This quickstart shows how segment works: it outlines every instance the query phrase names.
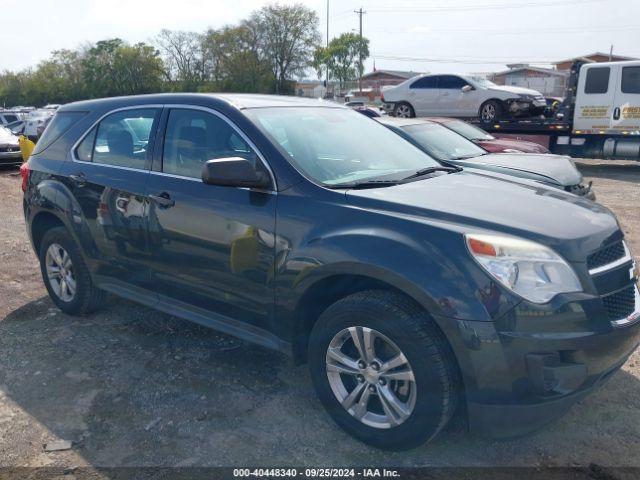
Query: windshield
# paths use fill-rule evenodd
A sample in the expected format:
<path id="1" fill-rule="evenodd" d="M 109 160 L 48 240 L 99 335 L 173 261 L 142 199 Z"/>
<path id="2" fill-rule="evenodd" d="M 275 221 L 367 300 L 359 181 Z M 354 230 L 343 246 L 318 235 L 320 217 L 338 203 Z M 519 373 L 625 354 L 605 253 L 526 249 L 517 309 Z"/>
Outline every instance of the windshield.
<path id="1" fill-rule="evenodd" d="M 412 139 L 422 147 L 431 155 L 439 160 L 444 161 L 475 157 L 486 154 L 487 152 L 462 136 L 447 128 L 437 124 L 418 124 L 401 127 Z"/>
<path id="2" fill-rule="evenodd" d="M 387 180 L 400 179 L 411 173 L 421 169 L 441 166 L 438 162 L 394 132 L 374 121 L 354 111 L 340 108 L 312 107 L 279 107 L 250 109 L 243 111 L 270 139 L 287 153 L 293 165 L 313 180 L 328 186 L 352 182 L 370 181 L 382 176 Z"/>
<path id="3" fill-rule="evenodd" d="M 496 84 L 487 79 L 483 77 L 475 76 L 468 77 L 472 82 L 481 87 L 488 88 L 494 87 L 497 86 Z"/>
<path id="4" fill-rule="evenodd" d="M 452 120 L 444 123 L 444 126 L 450 129 L 466 138 L 470 140 L 492 140 L 495 138 L 483 130 L 460 120 Z"/>

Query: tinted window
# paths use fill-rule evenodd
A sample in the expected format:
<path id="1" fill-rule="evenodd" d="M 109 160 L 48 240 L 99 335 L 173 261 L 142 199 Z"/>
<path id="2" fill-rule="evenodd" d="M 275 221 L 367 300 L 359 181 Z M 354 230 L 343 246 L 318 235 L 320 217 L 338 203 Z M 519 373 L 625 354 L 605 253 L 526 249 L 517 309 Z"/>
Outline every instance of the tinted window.
<path id="1" fill-rule="evenodd" d="M 97 129 L 95 126 L 88 135 L 81 142 L 76 149 L 76 155 L 77 159 L 84 161 L 92 161 L 92 155 L 94 147 L 94 143 Z"/>
<path id="2" fill-rule="evenodd" d="M 281 147 L 292 164 L 309 177 L 327 185 L 332 185 L 374 179 L 380 176 L 401 178 L 422 168 L 440 165 L 434 159 L 386 127 L 352 110 L 321 107 L 265 108 L 248 109 L 243 112 L 274 142 Z"/>
<path id="3" fill-rule="evenodd" d="M 62 112 L 55 115 L 49 123 L 38 141 L 34 150 L 33 154 L 39 153 L 49 146 L 71 127 L 81 119 L 86 113 L 82 112 Z"/>
<path id="4" fill-rule="evenodd" d="M 640 93 L 640 66 L 634 66 L 630 67 L 622 67 L 622 75 L 621 90 L 623 93 L 627 93 L 636 94 Z"/>
<path id="5" fill-rule="evenodd" d="M 17 116 L 13 115 L 4 115 L 4 118 L 7 123 L 11 123 L 16 121 L 18 120 Z"/>
<path id="6" fill-rule="evenodd" d="M 458 90 L 468 84 L 466 81 L 459 77 L 451 75 L 444 75 L 440 76 L 438 88 L 443 89 L 456 89 Z"/>
<path id="7" fill-rule="evenodd" d="M 122 111 L 112 114 L 101 121 L 97 128 L 94 145 L 92 152 L 92 161 L 96 163 L 140 169 L 146 168 L 146 161 L 150 156 L 149 144 L 154 122 L 158 113 L 158 109 L 138 109 Z M 79 160 L 83 158 L 78 155 Z"/>
<path id="8" fill-rule="evenodd" d="M 483 130 L 460 120 L 451 120 L 445 122 L 444 126 L 470 140 L 491 140 L 495 138 L 490 135 Z"/>
<path id="9" fill-rule="evenodd" d="M 208 160 L 227 157 L 240 157 L 248 159 L 255 164 L 257 156 L 249 146 L 236 131 L 226 121 L 214 114 L 197 110 L 175 109 L 170 112 L 166 131 L 163 156 L 163 172 L 183 176 L 195 178 L 201 178 L 203 165 Z"/>
<path id="10" fill-rule="evenodd" d="M 428 89 L 438 88 L 438 76 L 429 76 L 427 77 L 423 77 L 417 80 L 411 84 L 410 88 L 415 89 L 413 88 Z"/>
<path id="11" fill-rule="evenodd" d="M 588 68 L 587 73 L 585 87 L 585 94 L 602 94 L 607 93 L 609 81 L 610 71 L 609 67 Z"/>

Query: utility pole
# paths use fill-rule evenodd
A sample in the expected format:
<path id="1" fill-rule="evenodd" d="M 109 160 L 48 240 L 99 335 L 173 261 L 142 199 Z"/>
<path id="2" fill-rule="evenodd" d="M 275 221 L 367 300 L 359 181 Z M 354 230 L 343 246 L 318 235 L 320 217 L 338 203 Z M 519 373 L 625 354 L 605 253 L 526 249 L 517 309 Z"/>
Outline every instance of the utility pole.
<path id="1" fill-rule="evenodd" d="M 362 92 L 362 81 L 363 65 L 362 54 L 362 50 L 360 47 L 359 58 L 359 87 L 360 95 Z M 367 13 L 365 12 L 361 6 L 359 10 L 354 11 L 354 13 L 358 14 L 359 18 L 359 32 L 360 42 L 362 45 L 362 23 L 363 15 Z"/>
<path id="2" fill-rule="evenodd" d="M 326 33 L 326 46 L 328 50 L 329 42 L 329 0 L 327 0 L 327 6 Z M 329 89 L 329 67 L 327 63 L 326 71 L 325 92 L 325 97 L 328 97 Z"/>
<path id="3" fill-rule="evenodd" d="M 610 48 L 609 58 L 609 62 L 613 61 L 612 60 L 613 51 L 614 45 L 612 44 Z"/>

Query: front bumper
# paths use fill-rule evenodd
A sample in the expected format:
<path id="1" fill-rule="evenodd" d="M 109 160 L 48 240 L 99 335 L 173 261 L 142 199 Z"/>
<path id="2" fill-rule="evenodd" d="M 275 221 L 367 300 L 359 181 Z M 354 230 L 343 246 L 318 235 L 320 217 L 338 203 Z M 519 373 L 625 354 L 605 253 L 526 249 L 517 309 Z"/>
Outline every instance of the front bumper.
<path id="1" fill-rule="evenodd" d="M 19 147 L 17 151 L 13 151 L 9 152 L 0 150 L 0 165 L 13 165 L 22 163 L 22 157 Z"/>
<path id="2" fill-rule="evenodd" d="M 607 315 L 599 297 L 583 293 L 569 294 L 564 298 L 557 297 L 546 305 L 536 305 L 524 301 L 500 319 L 492 322 L 452 320 L 445 322 L 445 332 L 452 342 L 464 381 L 469 426 L 471 431 L 495 438 L 508 438 L 535 431 L 563 414 L 576 402 L 598 387 L 620 368 L 640 344 L 640 296 L 635 278 L 627 288 L 635 288 L 635 308 L 622 319 L 614 319 Z M 630 265 L 626 264 L 602 276 L 628 274 Z"/>

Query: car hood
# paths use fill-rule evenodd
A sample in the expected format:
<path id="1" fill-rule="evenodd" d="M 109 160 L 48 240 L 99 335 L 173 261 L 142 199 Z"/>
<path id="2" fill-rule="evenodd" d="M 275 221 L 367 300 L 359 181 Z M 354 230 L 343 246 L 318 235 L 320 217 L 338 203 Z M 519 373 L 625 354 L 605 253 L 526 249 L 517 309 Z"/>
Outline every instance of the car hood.
<path id="1" fill-rule="evenodd" d="M 18 137 L 7 131 L 3 129 L 0 129 L 0 145 L 14 145 L 12 146 L 18 145 Z"/>
<path id="2" fill-rule="evenodd" d="M 538 91 L 521 87 L 511 86 L 493 86 L 488 90 L 508 92 L 516 94 L 526 94 L 536 96 L 542 96 L 542 94 Z"/>
<path id="3" fill-rule="evenodd" d="M 500 152 L 506 149 L 518 150 L 524 153 L 541 153 L 545 151 L 541 145 L 532 142 L 521 140 L 513 140 L 496 138 L 492 140 L 476 140 L 476 143 L 486 150 L 496 153 Z"/>
<path id="4" fill-rule="evenodd" d="M 500 153 L 495 154 L 489 154 L 464 160 L 450 161 L 458 165 L 489 170 L 508 174 L 543 182 L 562 187 L 576 185 L 582 183 L 582 176 L 569 157 L 550 154 L 501 153 Z"/>
<path id="5" fill-rule="evenodd" d="M 620 235 L 617 219 L 606 207 L 577 196 L 532 182 L 504 179 L 478 173 L 466 171 L 452 174 L 448 174 L 390 187 L 360 190 L 348 190 L 346 194 L 347 200 L 356 207 L 396 216 L 404 216 L 420 221 L 436 222 L 443 227 L 463 231 L 490 231 L 513 235 L 540 242 L 553 248 L 571 261 L 585 262 L 586 253 L 595 250 L 612 237 Z"/>

